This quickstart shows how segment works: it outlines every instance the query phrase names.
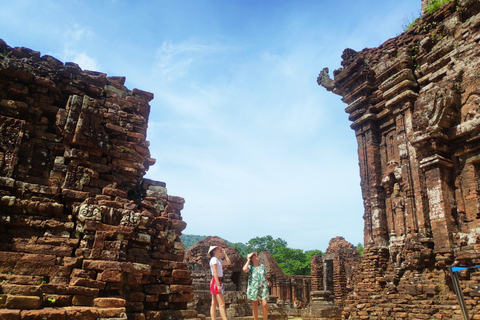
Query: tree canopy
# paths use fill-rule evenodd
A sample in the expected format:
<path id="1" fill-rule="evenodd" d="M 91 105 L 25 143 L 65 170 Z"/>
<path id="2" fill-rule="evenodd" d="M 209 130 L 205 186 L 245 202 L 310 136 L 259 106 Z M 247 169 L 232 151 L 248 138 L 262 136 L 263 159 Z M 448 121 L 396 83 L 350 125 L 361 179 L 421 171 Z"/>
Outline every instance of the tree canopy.
<path id="1" fill-rule="evenodd" d="M 364 251 L 364 247 L 362 243 L 358 243 L 357 245 L 357 249 L 360 255 L 362 255 Z"/>
<path id="2" fill-rule="evenodd" d="M 273 255 L 279 252 L 283 248 L 287 247 L 287 241 L 283 239 L 279 238 L 275 239 L 270 235 L 266 236 L 253 238 L 248 241 L 245 246 L 245 253 L 249 254 L 248 253 L 256 251 L 258 252 L 263 251 L 267 251 Z"/>
<path id="3" fill-rule="evenodd" d="M 284 247 L 279 250 L 279 252 L 273 255 L 277 261 L 282 270 L 285 274 L 296 275 L 311 275 L 311 259 L 314 255 L 318 254 L 322 254 L 322 251 L 316 249 L 314 250 L 304 251 L 300 249 L 295 249 Z"/>
<path id="4" fill-rule="evenodd" d="M 282 270 L 285 274 L 296 275 L 307 275 L 311 274 L 311 259 L 313 255 L 322 254 L 322 251 L 318 250 L 313 250 L 305 251 L 298 249 L 289 248 L 287 241 L 281 238 L 274 239 L 271 235 L 260 237 L 256 237 L 249 240 L 246 244 L 243 252 L 240 252 L 244 255 L 254 251 L 260 252 L 261 251 L 266 251 L 272 254 L 272 255 L 276 260 Z"/>

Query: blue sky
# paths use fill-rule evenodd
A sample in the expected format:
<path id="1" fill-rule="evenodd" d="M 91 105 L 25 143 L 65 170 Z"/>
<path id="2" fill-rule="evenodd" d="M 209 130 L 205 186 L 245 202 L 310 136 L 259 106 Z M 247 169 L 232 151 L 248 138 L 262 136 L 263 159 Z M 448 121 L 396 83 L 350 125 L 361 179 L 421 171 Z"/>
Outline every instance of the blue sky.
<path id="1" fill-rule="evenodd" d="M 154 92 L 148 132 L 151 153 L 158 163 L 150 169 L 147 177 L 166 182 L 169 193 L 187 199 L 182 218 L 189 224 L 184 233 L 219 236 L 233 242 L 245 242 L 254 237 L 268 235 L 285 239 L 290 247 L 304 249 L 326 249 L 331 238 L 340 235 L 355 244 L 363 241 L 363 208 L 360 190 L 356 139 L 340 98 L 316 85 L 316 78 L 322 67 L 329 67 L 331 72 L 340 66 L 342 51 L 348 47 L 356 50 L 377 46 L 400 33 L 405 19 L 419 14 L 421 0 L 386 1 L 258 0 L 185 1 L 69 0 L 0 0 L 0 37 L 11 46 L 25 46 L 65 61 L 74 61 L 84 69 L 100 71 L 112 76 L 127 76 L 126 86 Z"/>

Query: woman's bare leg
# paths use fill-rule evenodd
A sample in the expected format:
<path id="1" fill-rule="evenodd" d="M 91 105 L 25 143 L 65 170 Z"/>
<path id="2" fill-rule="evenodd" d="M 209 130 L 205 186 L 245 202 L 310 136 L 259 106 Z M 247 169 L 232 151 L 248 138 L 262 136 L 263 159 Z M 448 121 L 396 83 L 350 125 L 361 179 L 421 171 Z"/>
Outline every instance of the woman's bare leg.
<path id="1" fill-rule="evenodd" d="M 267 320 L 268 318 L 268 304 L 267 300 L 262 300 L 262 306 L 263 316 L 263 320 Z"/>
<path id="2" fill-rule="evenodd" d="M 222 320 L 227 320 L 226 313 L 225 303 L 224 296 L 221 294 L 216 294 L 215 296 L 217 300 L 217 303 L 219 307 L 219 310 Z M 214 319 L 212 318 L 212 320 L 216 320 Z"/>
<path id="3" fill-rule="evenodd" d="M 211 320 L 216 320 L 216 310 L 217 302 L 215 297 L 216 296 L 212 294 L 212 301 L 210 311 L 211 316 Z"/>
<path id="4" fill-rule="evenodd" d="M 254 320 L 258 320 L 258 301 L 252 301 L 253 310 L 253 314 Z"/>

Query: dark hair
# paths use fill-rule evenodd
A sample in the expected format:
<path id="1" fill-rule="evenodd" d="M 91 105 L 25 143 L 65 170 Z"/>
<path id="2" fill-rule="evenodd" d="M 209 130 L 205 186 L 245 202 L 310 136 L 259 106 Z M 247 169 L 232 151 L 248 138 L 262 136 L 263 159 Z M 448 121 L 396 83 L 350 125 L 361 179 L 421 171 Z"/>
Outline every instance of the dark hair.
<path id="1" fill-rule="evenodd" d="M 214 257 L 214 251 L 217 249 L 213 249 L 213 250 L 209 252 L 210 256 L 210 257 Z"/>

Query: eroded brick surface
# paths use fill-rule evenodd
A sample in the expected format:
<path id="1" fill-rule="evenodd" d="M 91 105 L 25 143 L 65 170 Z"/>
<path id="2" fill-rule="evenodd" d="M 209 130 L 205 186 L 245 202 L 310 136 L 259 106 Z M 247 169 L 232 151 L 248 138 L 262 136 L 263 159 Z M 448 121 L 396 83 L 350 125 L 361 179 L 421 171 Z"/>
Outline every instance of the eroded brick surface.
<path id="1" fill-rule="evenodd" d="M 136 89 L 130 90 L 124 87 L 124 77 L 109 77 L 102 73 L 82 70 L 74 63 L 64 63 L 26 48 L 11 48 L 0 39 L 0 294 L 1 316 L 15 319 L 65 319 L 126 318 L 143 319 L 151 311 L 167 310 L 174 317 L 196 317 L 193 313 L 184 312 L 192 291 L 190 274 L 183 260 L 184 249 L 179 236 L 186 225 L 181 216 L 184 198 L 168 196 L 165 183 L 144 178 L 145 173 L 156 161 L 151 158 L 146 137 L 147 123 L 153 94 Z"/>
<path id="2" fill-rule="evenodd" d="M 425 14 L 420 21 L 405 33 L 384 43 L 380 47 L 356 52 L 350 49 L 344 50 L 342 67 L 334 72 L 334 81 L 327 76 L 328 70 L 323 70 L 317 81 L 329 90 L 342 96 L 357 139 L 365 222 L 364 231 L 366 248 L 354 280 L 353 291 L 345 298 L 344 319 L 461 319 L 455 295 L 452 291 L 447 266 L 454 264 L 471 265 L 480 263 L 479 219 L 480 197 L 478 192 L 480 148 L 478 141 L 480 129 L 480 95 L 479 88 L 480 46 L 480 5 L 478 1 L 461 0 L 449 3 L 433 14 Z M 461 273 L 461 282 L 467 305 L 471 315 L 478 313 L 478 274 L 473 272 Z"/>

